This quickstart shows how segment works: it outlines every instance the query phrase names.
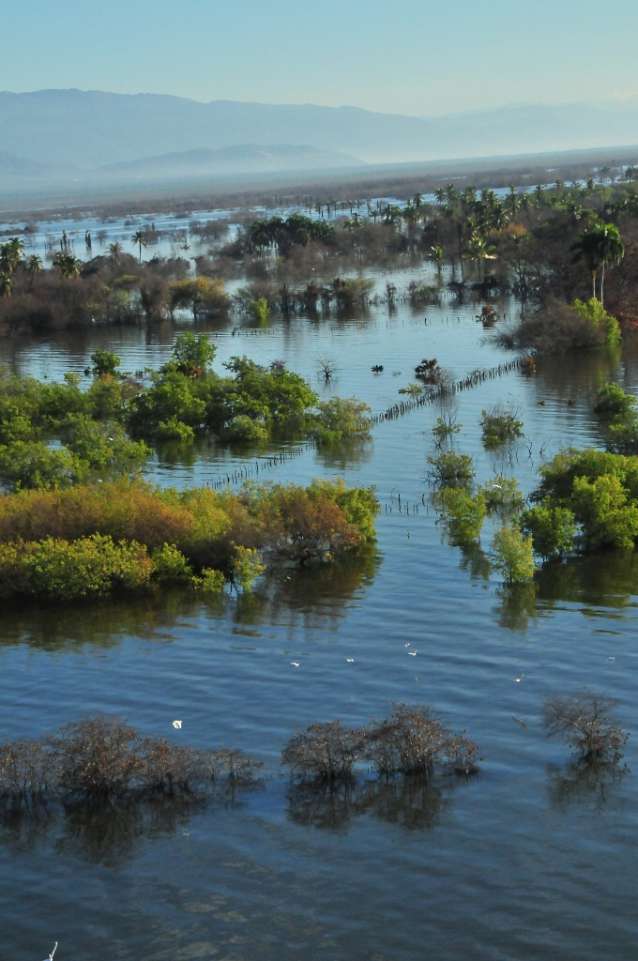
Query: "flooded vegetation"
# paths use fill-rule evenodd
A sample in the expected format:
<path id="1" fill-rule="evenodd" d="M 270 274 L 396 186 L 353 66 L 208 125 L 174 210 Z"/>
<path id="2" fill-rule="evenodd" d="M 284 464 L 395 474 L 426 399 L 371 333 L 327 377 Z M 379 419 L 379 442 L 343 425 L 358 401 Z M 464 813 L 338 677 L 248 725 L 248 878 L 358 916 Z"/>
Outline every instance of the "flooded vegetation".
<path id="1" fill-rule="evenodd" d="M 125 961 L 202 958 L 415 958 L 426 943 L 438 959 L 559 957 L 587 961 L 630 956 L 637 935 L 632 899 L 637 711 L 634 674 L 638 579 L 636 481 L 638 358 L 633 332 L 635 213 L 632 182 L 496 191 L 442 186 L 440 195 L 337 206 L 311 198 L 294 209 L 229 212 L 216 219 L 193 214 L 183 236 L 169 240 L 161 216 L 97 237 L 97 228 L 80 220 L 49 244 L 49 267 L 28 272 L 39 247 L 3 251 L 11 289 L 2 299 L 1 468 L 0 543 L 3 601 L 0 682 L 6 727 L 0 754 L 0 872 L 16 903 L 2 924 L 11 955 L 30 958 L 58 941 L 56 958 L 106 956 Z M 109 589 L 70 590 L 92 571 L 98 539 L 111 558 Z M 143 589 L 121 590 L 134 563 L 145 575 Z M 81 259 L 78 275 L 63 276 L 61 255 Z M 613 233 L 600 237 L 599 224 L 617 226 L 625 257 L 620 257 Z M 96 256 L 78 257 L 88 229 Z"/>

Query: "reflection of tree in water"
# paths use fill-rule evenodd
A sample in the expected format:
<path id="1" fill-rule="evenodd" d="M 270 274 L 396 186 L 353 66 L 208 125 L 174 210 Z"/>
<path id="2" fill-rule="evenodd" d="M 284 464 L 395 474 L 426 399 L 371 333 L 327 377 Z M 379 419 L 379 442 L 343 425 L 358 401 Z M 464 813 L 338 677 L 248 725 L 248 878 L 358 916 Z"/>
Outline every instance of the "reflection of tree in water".
<path id="1" fill-rule="evenodd" d="M 548 794 L 551 805 L 561 811 L 566 811 L 570 806 L 578 804 L 589 804 L 597 811 L 601 811 L 605 806 L 617 800 L 618 790 L 625 775 L 629 770 L 626 765 L 621 765 L 616 761 L 599 759 L 594 761 L 577 760 L 562 768 L 551 764 L 547 769 L 548 777 Z"/>
<path id="2" fill-rule="evenodd" d="M 39 804 L 27 810 L 16 810 L 4 809 L 0 815 L 0 845 L 5 846 L 12 854 L 20 854 L 32 851 L 42 843 L 49 834 L 51 826 L 55 818 L 54 813 L 43 804 Z"/>
<path id="3" fill-rule="evenodd" d="M 0 820 L 0 843 L 15 854 L 32 851 L 50 839 L 57 855 L 68 855 L 92 863 L 113 866 L 136 855 L 140 842 L 173 834 L 187 826 L 192 816 L 206 808 L 205 799 L 186 796 L 173 796 L 147 802 L 133 801 L 68 808 L 61 817 L 56 805 L 41 805 L 34 809 L 17 811 L 5 811 Z"/>
<path id="4" fill-rule="evenodd" d="M 638 553 L 606 551 L 590 555 L 569 558 L 565 561 L 552 561 L 544 564 L 537 575 L 538 599 L 545 607 L 552 608 L 558 602 L 567 601 L 616 608 L 626 607 L 638 592 Z"/>
<path id="5" fill-rule="evenodd" d="M 351 782 L 331 787 L 327 784 L 302 782 L 291 785 L 288 795 L 288 818 L 295 823 L 303 826 L 332 831 L 345 831 L 354 817 L 367 816 L 411 830 L 428 830 L 438 825 L 442 813 L 451 803 L 450 792 L 459 778 L 433 779 L 417 776 L 407 776 L 398 779 Z"/>
<path id="6" fill-rule="evenodd" d="M 169 639 L 177 617 L 188 615 L 201 608 L 201 600 L 180 590 L 164 591 L 160 594 L 134 598 L 118 598 L 116 603 L 108 600 L 64 606 L 31 604 L 4 610 L 1 645 L 24 644 L 26 640 L 31 645 L 48 651 L 77 650 L 86 645 L 107 649 L 115 647 L 128 635 L 148 640 L 155 638 Z M 215 599 L 211 603 L 223 604 L 223 599 Z"/>
<path id="7" fill-rule="evenodd" d="M 614 350 L 580 350 L 554 356 L 544 356 L 537 360 L 537 370 L 531 382 L 534 389 L 537 402 L 544 402 L 548 399 L 565 404 L 570 400 L 575 400 L 580 393 L 588 404 L 592 400 L 595 389 L 608 381 L 617 379 L 617 372 L 621 354 Z"/>
<path id="8" fill-rule="evenodd" d="M 91 863 L 112 866 L 135 857 L 141 841 L 169 836 L 186 827 L 194 814 L 204 809 L 206 803 L 201 799 L 186 797 L 161 798 L 151 803 L 130 802 L 79 808 L 68 811 L 62 823 L 62 832 L 55 838 L 54 849 L 57 855 L 69 855 Z"/>
<path id="9" fill-rule="evenodd" d="M 467 571 L 472 579 L 480 579 L 485 581 L 489 581 L 491 568 L 489 557 L 481 548 L 478 544 L 469 544 L 465 545 L 461 545 L 461 557 L 460 567 L 462 570 Z"/>
<path id="10" fill-rule="evenodd" d="M 504 585 L 495 592 L 499 601 L 494 610 L 498 617 L 499 626 L 515 631 L 523 632 L 527 630 L 530 620 L 535 621 L 537 616 L 536 605 L 536 587 L 534 583 Z"/>
<path id="11" fill-rule="evenodd" d="M 358 812 L 392 824 L 396 824 L 407 830 L 428 830 L 438 825 L 442 813 L 451 803 L 449 792 L 445 792 L 440 783 L 421 776 L 410 776 L 395 780 L 370 782 L 362 786 L 361 794 L 357 806 Z"/>
<path id="12" fill-rule="evenodd" d="M 369 438 L 357 438 L 347 441 L 342 441 L 337 444 L 317 447 L 317 461 L 328 469 L 337 470 L 341 472 L 360 466 L 369 462 L 374 451 L 373 441 Z"/>
<path id="13" fill-rule="evenodd" d="M 265 575 L 252 593 L 238 597 L 233 616 L 236 623 L 252 626 L 268 623 L 297 625 L 301 618 L 305 626 L 325 626 L 327 621 L 335 623 L 346 615 L 348 603 L 357 593 L 371 586 L 381 561 L 381 556 L 372 545 L 367 548 L 342 558 L 332 563 L 316 563 L 303 568 L 282 566 Z"/>
<path id="14" fill-rule="evenodd" d="M 287 815 L 290 820 L 301 826 L 333 831 L 343 831 L 347 828 L 355 809 L 355 799 L 359 789 L 354 782 L 332 786 L 322 783 L 299 782 L 292 784 L 288 794 L 288 806 Z"/>

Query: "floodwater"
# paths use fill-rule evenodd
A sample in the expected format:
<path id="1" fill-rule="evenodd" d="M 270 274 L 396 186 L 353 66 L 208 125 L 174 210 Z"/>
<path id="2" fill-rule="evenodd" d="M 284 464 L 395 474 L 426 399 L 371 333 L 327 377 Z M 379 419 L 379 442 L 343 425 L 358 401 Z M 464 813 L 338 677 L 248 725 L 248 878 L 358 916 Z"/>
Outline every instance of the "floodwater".
<path id="1" fill-rule="evenodd" d="M 306 482 L 313 477 L 344 477 L 349 484 L 375 484 L 382 508 L 375 548 L 335 566 L 306 571 L 280 570 L 262 578 L 252 595 L 203 603 L 178 595 L 57 610 L 34 607 L 1 614 L 0 691 L 5 738 L 40 736 L 91 711 L 119 714 L 146 733 L 201 748 L 223 744 L 240 748 L 265 764 L 263 782 L 253 790 L 197 803 L 167 802 L 64 815 L 52 811 L 5 822 L 0 833 L 0 955 L 12 961 L 39 961 L 59 942 L 56 961 L 145 961 L 325 959 L 329 961 L 407 961 L 428 956 L 439 961 L 617 961 L 635 956 L 637 867 L 636 734 L 626 747 L 627 771 L 582 772 L 561 743 L 545 739 L 539 720 L 545 697 L 589 685 L 619 698 L 618 717 L 626 730 L 638 732 L 636 685 L 638 562 L 616 555 L 579 559 L 541 571 L 534 587 L 507 592 L 488 563 L 492 525 L 486 524 L 481 549 L 468 556 L 446 542 L 428 501 L 428 458 L 433 452 L 431 428 L 442 413 L 454 413 L 461 427 L 454 448 L 474 455 L 479 482 L 501 473 L 516 477 L 526 493 L 535 487 L 539 466 L 563 446 L 602 443 L 591 408 L 594 390 L 609 377 L 638 392 L 638 356 L 629 349 L 624 355 L 586 354 L 539 363 L 537 376 L 525 378 L 515 369 L 449 399 L 376 424 L 371 440 L 337 453 L 281 442 L 259 450 L 200 447 L 186 460 L 165 454 L 153 467 L 161 484 L 238 483 L 240 479 Z M 416 313 L 402 300 L 346 315 L 276 319 L 263 330 L 221 321 L 209 330 L 219 351 L 214 366 L 239 353 L 265 364 L 280 359 L 316 384 L 321 395 L 357 396 L 380 414 L 397 403 L 422 357 L 434 358 L 457 379 L 510 361 L 475 319 L 477 307 L 445 302 Z M 296 788 L 282 773 L 279 755 L 288 735 L 312 722 L 339 719 L 350 726 L 389 713 L 394 700 L 431 705 L 480 744 L 481 772 L 467 781 L 443 777 L 426 790 L 406 780 L 380 784 L 364 772 L 356 790 L 331 796 Z M 167 359 L 177 330 L 168 325 L 151 328 L 92 329 L 48 341 L 0 343 L 1 358 L 11 369 L 53 379 L 86 368 L 92 350 L 105 346 L 121 355 L 123 370 L 157 367 Z M 499 403 L 515 408 L 524 424 L 525 438 L 502 453 L 485 453 L 480 442 L 480 411 Z M 338 373 L 328 386 L 317 377 L 318 360 L 334 358 Z M 498 306 L 508 323 L 519 309 L 508 301 Z"/>

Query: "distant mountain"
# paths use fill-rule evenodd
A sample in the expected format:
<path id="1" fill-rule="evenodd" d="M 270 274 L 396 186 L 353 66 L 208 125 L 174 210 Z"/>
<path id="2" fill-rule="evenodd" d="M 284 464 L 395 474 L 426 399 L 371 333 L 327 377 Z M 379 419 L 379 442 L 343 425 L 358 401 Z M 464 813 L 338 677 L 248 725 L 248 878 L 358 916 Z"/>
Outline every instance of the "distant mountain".
<path id="1" fill-rule="evenodd" d="M 301 171 L 362 166 L 362 162 L 351 155 L 334 151 L 325 151 L 309 146 L 243 144 L 214 150 L 203 148 L 182 152 L 174 152 L 127 162 L 101 166 L 90 172 L 90 179 L 112 179 L 164 181 L 173 178 L 187 179 L 218 175 L 289 171 Z"/>
<path id="2" fill-rule="evenodd" d="M 64 176 L 71 176 L 77 171 L 68 165 L 42 163 L 27 159 L 4 151 L 0 151 L 0 177 L 37 178 L 42 178 Z"/>
<path id="3" fill-rule="evenodd" d="M 31 93 L 0 93 L 0 164 L 0 184 L 4 189 L 29 177 L 83 183 L 89 169 L 91 183 L 110 178 L 118 183 L 231 174 L 336 168 L 355 165 L 357 157 L 366 163 L 397 163 L 528 154 L 638 144 L 638 101 L 556 106 L 522 105 L 429 118 L 376 113 L 352 107 L 331 108 L 312 105 L 275 105 L 221 101 L 206 103 L 175 97 L 149 94 L 127 95 L 75 90 L 47 90 Z"/>

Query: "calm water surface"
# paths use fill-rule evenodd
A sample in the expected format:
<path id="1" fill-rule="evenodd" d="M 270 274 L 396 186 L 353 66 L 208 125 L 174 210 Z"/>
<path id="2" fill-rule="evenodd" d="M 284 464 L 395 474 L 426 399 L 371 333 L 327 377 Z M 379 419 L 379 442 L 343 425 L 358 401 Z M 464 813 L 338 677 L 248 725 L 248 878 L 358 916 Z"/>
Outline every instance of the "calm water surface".
<path id="1" fill-rule="evenodd" d="M 453 410 L 462 426 L 455 448 L 474 455 L 480 482 L 500 471 L 515 477 L 527 492 L 535 486 L 538 466 L 562 446 L 601 443 L 591 408 L 594 389 L 612 376 L 634 393 L 638 388 L 637 353 L 588 355 L 542 363 L 532 380 L 512 372 L 439 404 L 376 425 L 371 441 L 340 454 L 277 445 L 256 451 L 203 448 L 188 462 L 162 457 L 153 467 L 160 484 L 203 484 L 243 475 L 279 481 L 343 476 L 349 484 L 375 484 L 382 507 L 376 548 L 339 566 L 306 572 L 282 570 L 263 579 L 252 596 L 203 604 L 175 596 L 63 611 L 32 608 L 2 614 L 0 693 L 6 738 L 40 735 L 93 710 L 122 714 L 141 731 L 200 747 L 222 743 L 242 748 L 266 764 L 261 789 L 197 805 L 165 803 L 78 815 L 25 818 L 2 826 L 0 956 L 15 961 L 40 961 L 58 940 L 56 961 L 214 959 L 379 959 L 613 961 L 635 957 L 638 823 L 634 774 L 585 779 L 561 744 L 545 740 L 539 722 L 544 697 L 590 684 L 619 698 L 618 714 L 627 730 L 638 731 L 636 680 L 638 565 L 634 558 L 598 557 L 544 569 L 534 588 L 506 593 L 489 567 L 490 524 L 472 557 L 445 543 L 426 496 L 432 425 L 441 412 Z M 382 306 L 354 316 L 276 320 L 264 330 L 221 324 L 212 330 L 220 364 L 234 354 L 245 354 L 265 364 L 277 359 L 315 382 L 321 393 L 364 398 L 377 414 L 396 403 L 422 357 L 434 357 L 457 378 L 510 359 L 486 339 L 474 307 L 449 304 L 422 312 Z M 425 793 L 409 783 L 362 782 L 355 792 L 335 796 L 307 795 L 281 776 L 279 753 L 289 733 L 314 721 L 335 719 L 351 725 L 385 714 L 396 700 L 432 704 L 481 745 L 482 773 L 465 783 L 444 779 Z M 170 353 L 175 327 L 92 331 L 48 341 L 0 344 L 2 358 L 12 369 L 54 379 L 67 370 L 83 371 L 92 350 L 106 346 L 120 354 L 126 370 L 160 366 Z M 501 455 L 483 452 L 478 424 L 482 409 L 498 403 L 518 409 L 526 439 Z M 319 357 L 335 358 L 338 375 L 326 388 L 316 378 Z M 630 739 L 625 759 L 636 770 L 636 744 Z M 503 313 L 514 318 L 517 304 L 504 303 Z"/>

